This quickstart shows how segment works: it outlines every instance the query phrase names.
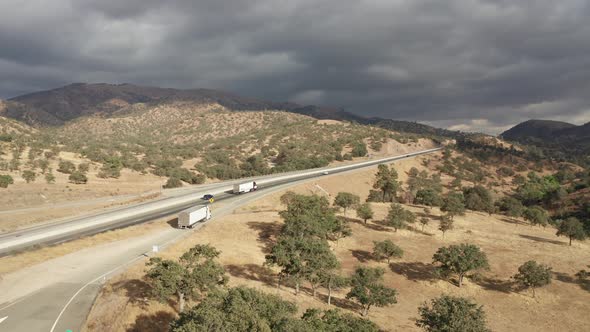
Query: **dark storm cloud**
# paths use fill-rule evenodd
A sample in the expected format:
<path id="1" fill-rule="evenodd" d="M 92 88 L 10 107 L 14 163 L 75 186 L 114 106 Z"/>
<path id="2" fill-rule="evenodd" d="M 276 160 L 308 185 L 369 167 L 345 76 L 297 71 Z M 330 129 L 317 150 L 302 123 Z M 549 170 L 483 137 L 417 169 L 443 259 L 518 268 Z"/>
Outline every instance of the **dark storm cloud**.
<path id="1" fill-rule="evenodd" d="M 77 81 L 90 82 L 124 82 L 184 88 L 203 87 L 227 89 L 242 94 L 280 101 L 287 100 L 336 106 L 364 115 L 416 120 L 459 129 L 495 131 L 527 118 L 552 118 L 579 123 L 590 120 L 590 43 L 589 2 L 584 0 L 555 1 L 543 0 L 516 1 L 488 0 L 331 0 L 327 1 L 295 0 L 191 1 L 119 0 L 80 0 L 28 1 L 4 0 L 0 4 L 0 96 L 6 97 Z"/>

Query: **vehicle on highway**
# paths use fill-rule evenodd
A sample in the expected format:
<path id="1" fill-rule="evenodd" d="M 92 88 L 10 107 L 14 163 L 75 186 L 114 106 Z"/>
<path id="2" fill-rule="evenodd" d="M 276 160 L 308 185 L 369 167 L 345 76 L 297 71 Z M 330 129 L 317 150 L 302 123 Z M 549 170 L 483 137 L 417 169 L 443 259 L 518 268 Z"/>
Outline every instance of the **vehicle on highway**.
<path id="1" fill-rule="evenodd" d="M 234 184 L 233 189 L 233 193 L 235 194 L 239 194 L 247 192 L 251 192 L 257 190 L 257 186 L 256 182 L 252 181 L 248 181 L 250 182 L 238 183 L 240 184 Z"/>
<path id="2" fill-rule="evenodd" d="M 214 200 L 214 195 L 210 194 L 205 194 L 204 196 L 203 194 L 202 200 L 204 200 L 208 201 L 212 203 Z"/>
<path id="3" fill-rule="evenodd" d="M 181 211 L 178 216 L 178 228 L 191 228 L 198 222 L 205 221 L 211 218 L 211 213 L 209 205 L 197 205 L 199 206 L 192 207 L 188 209 Z"/>
<path id="4" fill-rule="evenodd" d="M 330 174 L 329 173 L 328 171 L 325 171 L 321 174 L 326 175 Z"/>

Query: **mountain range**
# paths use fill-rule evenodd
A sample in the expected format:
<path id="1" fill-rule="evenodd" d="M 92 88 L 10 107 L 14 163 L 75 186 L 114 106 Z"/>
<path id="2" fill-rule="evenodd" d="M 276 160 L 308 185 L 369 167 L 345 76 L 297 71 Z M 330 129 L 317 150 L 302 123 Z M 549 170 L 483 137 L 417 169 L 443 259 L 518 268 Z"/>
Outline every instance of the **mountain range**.
<path id="1" fill-rule="evenodd" d="M 207 89 L 193 89 L 189 90 L 141 86 L 130 84 L 113 84 L 101 83 L 95 84 L 76 83 L 51 90 L 36 92 L 16 97 L 0 102 L 0 116 L 22 122 L 34 127 L 44 127 L 61 126 L 76 119 L 91 116 L 107 118 L 119 113 L 136 109 L 138 104 L 148 107 L 177 104 L 192 105 L 217 104 L 231 111 L 250 111 L 279 110 L 308 116 L 318 119 L 331 119 L 375 126 L 400 132 L 411 133 L 429 137 L 439 136 L 455 138 L 461 136 L 460 132 L 438 128 L 415 122 L 360 116 L 341 109 L 298 104 L 289 102 L 275 102 L 246 97 L 223 91 Z M 590 123 L 579 126 L 564 122 L 545 120 L 529 120 L 515 126 L 500 135 L 504 139 L 521 143 L 538 146 L 555 155 L 580 154 L 584 157 L 590 154 Z"/>
<path id="2" fill-rule="evenodd" d="M 101 83 L 95 84 L 76 83 L 50 90 L 37 92 L 15 97 L 4 101 L 4 107 L 0 106 L 0 115 L 23 122 L 35 127 L 52 126 L 58 126 L 81 117 L 92 115 L 107 117 L 131 105 L 139 104 L 158 105 L 174 103 L 193 103 L 198 104 L 215 103 L 233 111 L 246 111 L 279 110 L 305 115 L 318 119 L 328 119 L 353 122 L 381 127 L 387 129 L 423 135 L 454 136 L 457 132 L 442 129 L 415 122 L 359 116 L 341 109 L 311 105 L 304 106 L 289 102 L 274 102 L 240 96 L 228 92 L 208 89 L 194 89 L 188 90 L 141 86 L 130 84 L 111 84 Z"/>

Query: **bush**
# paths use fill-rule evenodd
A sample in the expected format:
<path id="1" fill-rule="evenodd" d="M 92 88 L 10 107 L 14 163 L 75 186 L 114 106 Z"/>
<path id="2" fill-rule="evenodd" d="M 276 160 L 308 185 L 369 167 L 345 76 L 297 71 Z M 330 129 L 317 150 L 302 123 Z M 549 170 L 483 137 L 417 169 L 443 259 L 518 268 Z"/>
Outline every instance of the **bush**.
<path id="1" fill-rule="evenodd" d="M 68 161 L 61 160 L 58 165 L 58 167 L 57 171 L 63 173 L 68 174 L 72 174 L 76 169 L 75 165 L 72 162 Z"/>
<path id="2" fill-rule="evenodd" d="M 163 188 L 169 189 L 170 188 L 175 188 L 182 187 L 182 183 L 180 179 L 174 177 L 170 177 L 167 181 Z"/>
<path id="3" fill-rule="evenodd" d="M 356 142 L 352 144 L 352 148 L 351 153 L 352 157 L 363 157 L 367 155 L 368 153 L 366 145 L 364 142 L 360 141 L 361 142 Z"/>
<path id="4" fill-rule="evenodd" d="M 9 175 L 0 175 L 0 188 L 7 188 L 8 186 L 9 185 L 14 183 L 13 178 Z"/>
<path id="5" fill-rule="evenodd" d="M 75 184 L 86 184 L 88 180 L 87 176 L 81 172 L 79 171 L 75 171 L 71 173 L 69 177 L 69 181 Z"/>
<path id="6" fill-rule="evenodd" d="M 47 184 L 51 184 L 55 182 L 55 176 L 50 172 L 49 172 L 45 174 L 45 179 L 47 183 Z"/>
<path id="7" fill-rule="evenodd" d="M 24 170 L 22 174 L 23 179 L 27 182 L 26 183 L 34 182 L 36 178 L 36 174 L 34 171 L 30 170 Z"/>
<path id="8" fill-rule="evenodd" d="M 90 165 L 87 163 L 82 163 L 78 165 L 78 171 L 80 171 L 82 173 L 87 173 L 89 171 Z"/>

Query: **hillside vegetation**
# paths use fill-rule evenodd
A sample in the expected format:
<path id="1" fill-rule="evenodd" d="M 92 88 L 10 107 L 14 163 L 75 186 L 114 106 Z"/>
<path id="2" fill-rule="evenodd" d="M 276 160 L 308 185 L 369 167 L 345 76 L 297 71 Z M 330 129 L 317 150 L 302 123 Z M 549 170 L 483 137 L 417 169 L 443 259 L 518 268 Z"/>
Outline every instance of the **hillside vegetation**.
<path id="1" fill-rule="evenodd" d="M 564 122 L 544 120 L 530 120 L 519 124 L 501 134 L 502 138 L 538 147 L 544 155 L 562 160 L 571 160 L 586 165 L 590 165 L 590 123 L 578 126 Z"/>

